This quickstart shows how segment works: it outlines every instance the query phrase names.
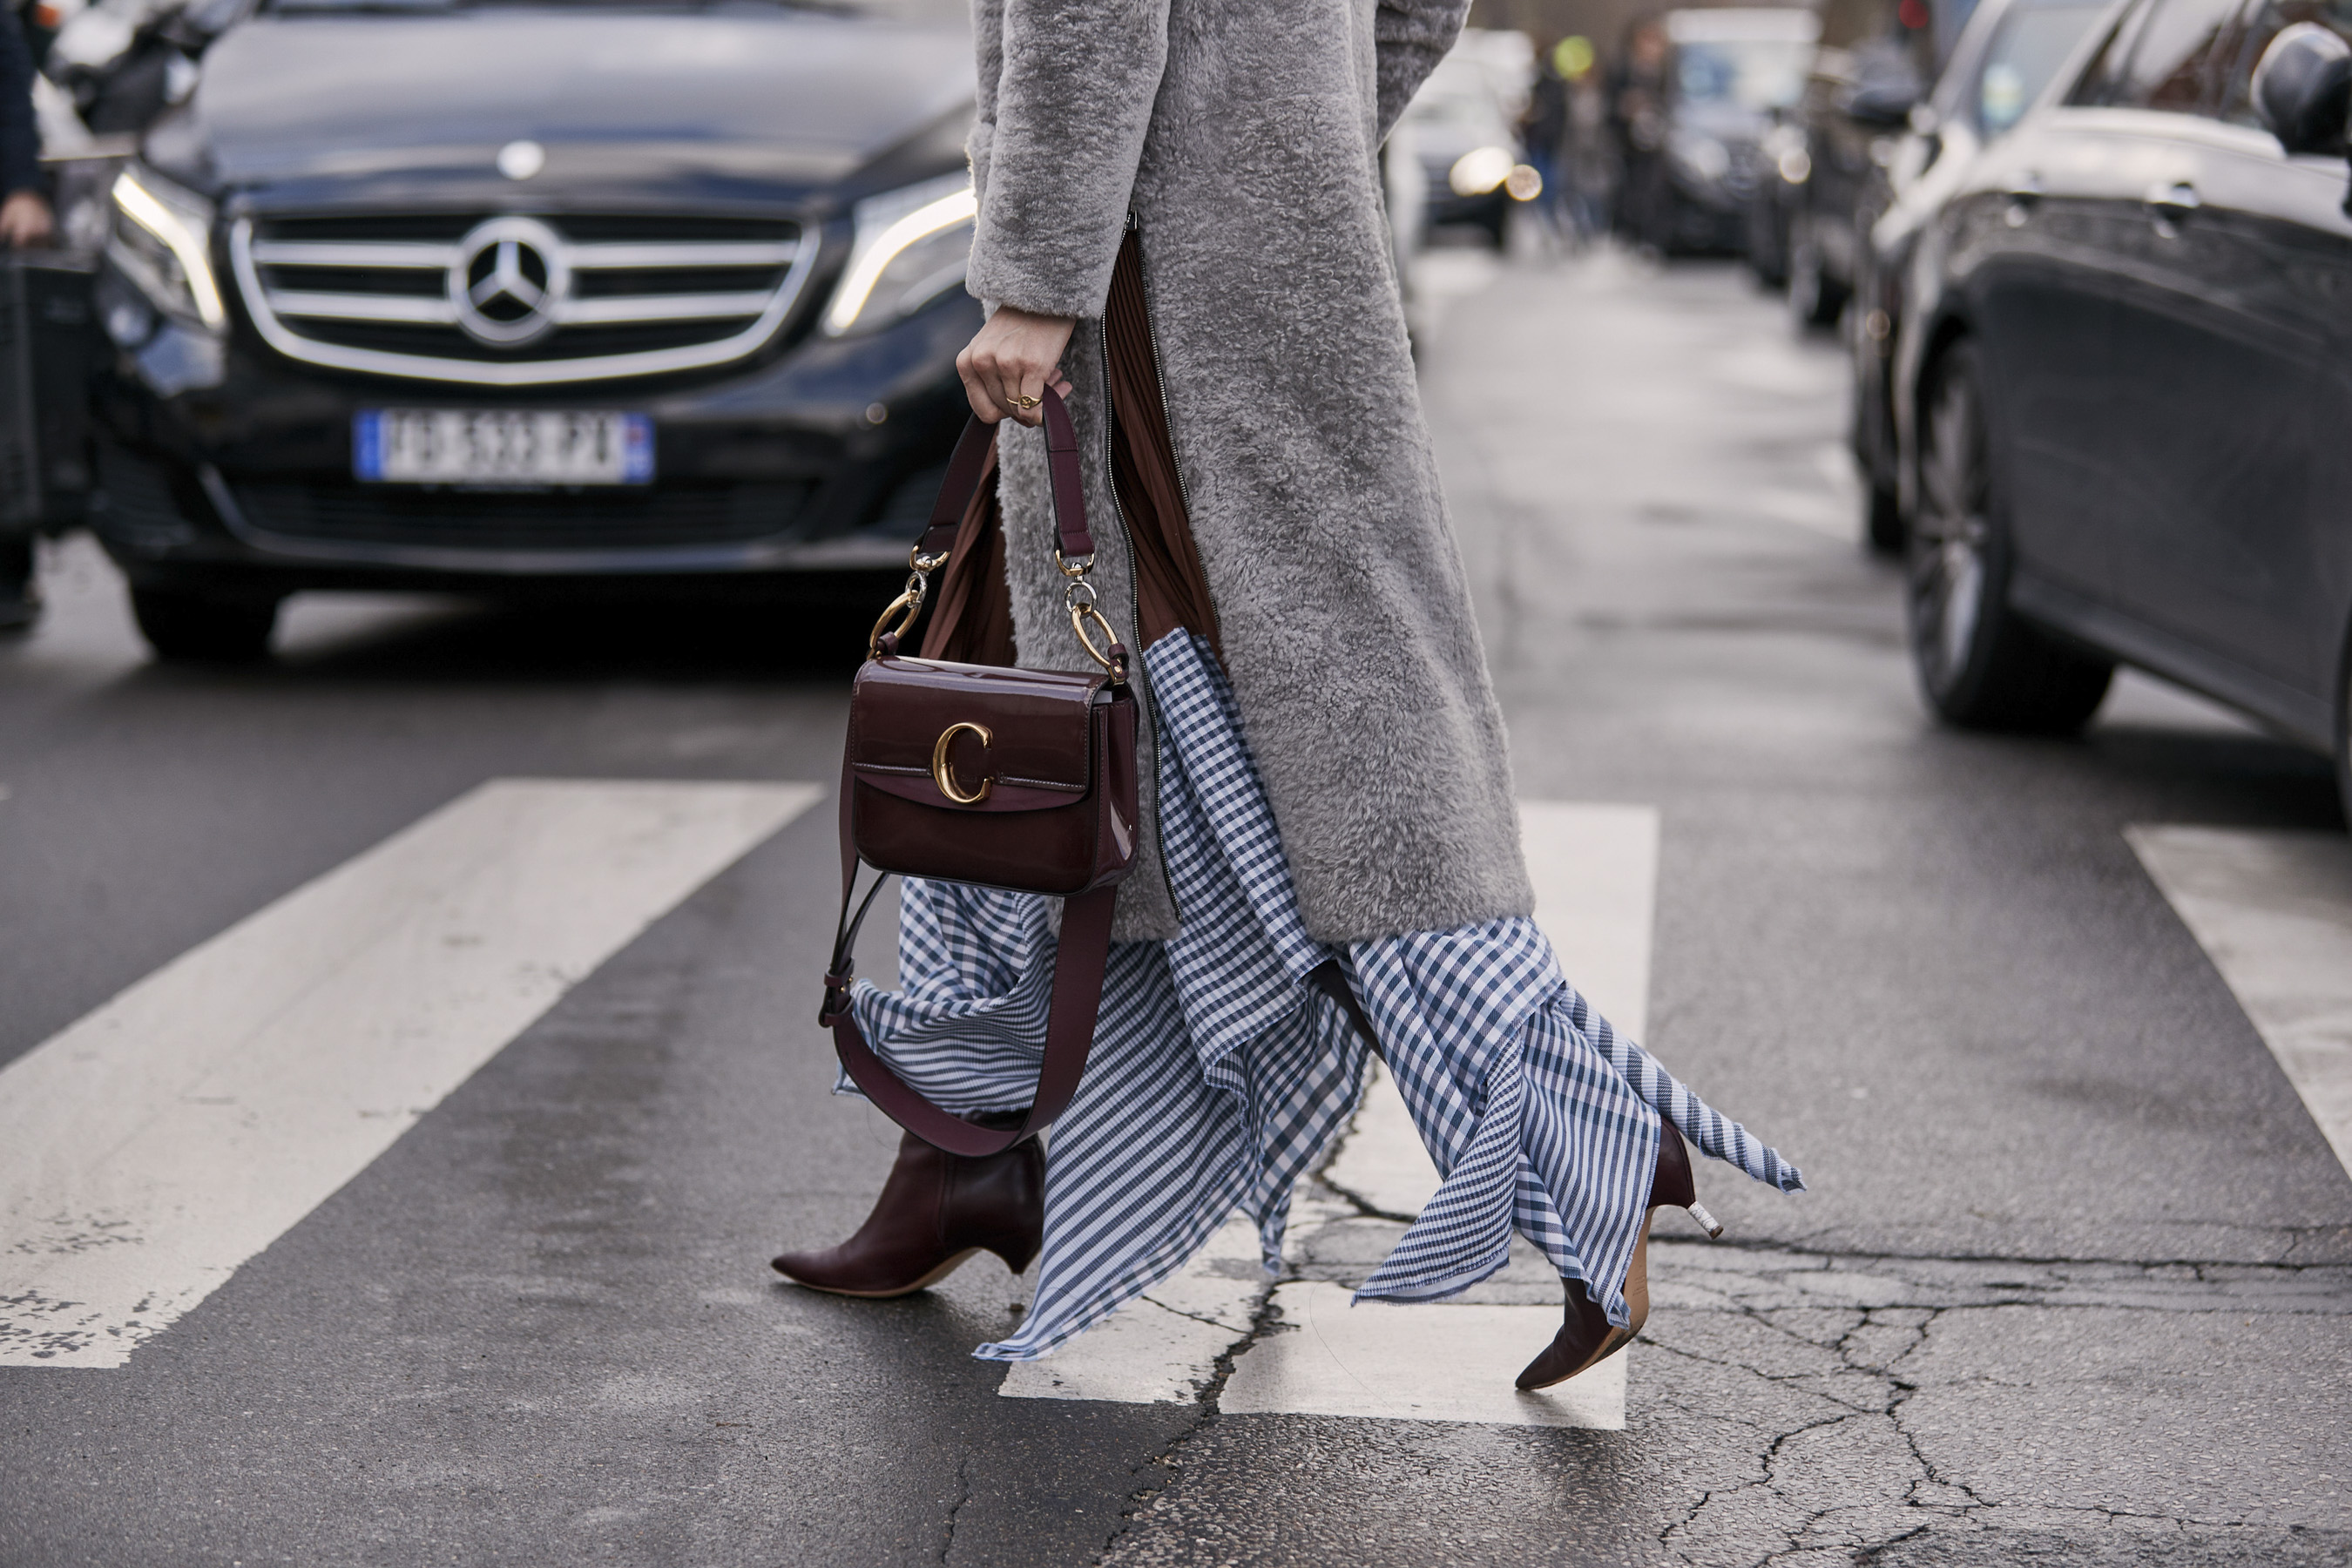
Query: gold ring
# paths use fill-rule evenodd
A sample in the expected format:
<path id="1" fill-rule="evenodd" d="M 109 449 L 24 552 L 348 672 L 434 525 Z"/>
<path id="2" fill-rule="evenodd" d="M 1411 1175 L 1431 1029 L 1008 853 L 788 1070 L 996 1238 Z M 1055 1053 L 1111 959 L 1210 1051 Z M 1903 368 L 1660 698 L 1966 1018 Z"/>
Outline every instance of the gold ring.
<path id="1" fill-rule="evenodd" d="M 1026 395 L 1019 395 L 1009 400 L 1012 405 L 1024 411 L 1034 409 L 1039 405 L 1041 399 L 1037 396 Z"/>

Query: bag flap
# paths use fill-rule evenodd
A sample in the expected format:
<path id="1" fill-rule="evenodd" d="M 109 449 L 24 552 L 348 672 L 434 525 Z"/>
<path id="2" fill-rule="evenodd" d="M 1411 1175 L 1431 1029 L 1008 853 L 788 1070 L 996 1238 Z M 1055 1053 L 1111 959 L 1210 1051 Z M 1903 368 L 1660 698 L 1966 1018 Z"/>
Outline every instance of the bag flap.
<path id="1" fill-rule="evenodd" d="M 1066 805 L 1084 796 L 1092 784 L 1090 713 L 1105 677 L 886 656 L 867 662 L 859 671 L 853 691 L 848 744 L 852 767 L 859 780 L 902 797 L 947 807 L 1004 811 Z M 954 800 L 940 790 L 933 769 L 944 736 L 950 781 L 965 795 L 988 789 L 982 801 Z"/>

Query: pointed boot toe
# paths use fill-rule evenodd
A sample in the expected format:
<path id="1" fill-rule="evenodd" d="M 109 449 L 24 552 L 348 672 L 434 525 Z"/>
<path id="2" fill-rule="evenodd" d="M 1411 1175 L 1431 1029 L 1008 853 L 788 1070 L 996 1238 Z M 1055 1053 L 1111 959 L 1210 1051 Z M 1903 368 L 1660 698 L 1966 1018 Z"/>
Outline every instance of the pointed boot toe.
<path id="1" fill-rule="evenodd" d="M 1563 1281 L 1566 1298 L 1562 1325 L 1550 1343 L 1517 1375 L 1514 1385 L 1524 1392 L 1552 1387 L 1582 1373 L 1621 1349 L 1633 1337 L 1631 1332 L 1610 1324 L 1602 1309 L 1589 1299 L 1576 1281 Z"/>
<path id="2" fill-rule="evenodd" d="M 1566 1300 L 1563 1323 L 1551 1343 L 1519 1373 L 1515 1385 L 1523 1392 L 1550 1387 L 1581 1373 L 1626 1347 L 1645 1325 L 1648 1309 L 1646 1247 L 1652 1224 L 1658 1207 L 1685 1207 L 1710 1237 L 1719 1237 L 1723 1228 L 1696 1201 L 1693 1171 L 1685 1142 L 1672 1123 L 1663 1121 L 1651 1193 L 1623 1289 L 1629 1311 L 1629 1323 L 1622 1329 L 1610 1324 L 1602 1309 L 1586 1297 L 1578 1282 L 1563 1279 Z"/>

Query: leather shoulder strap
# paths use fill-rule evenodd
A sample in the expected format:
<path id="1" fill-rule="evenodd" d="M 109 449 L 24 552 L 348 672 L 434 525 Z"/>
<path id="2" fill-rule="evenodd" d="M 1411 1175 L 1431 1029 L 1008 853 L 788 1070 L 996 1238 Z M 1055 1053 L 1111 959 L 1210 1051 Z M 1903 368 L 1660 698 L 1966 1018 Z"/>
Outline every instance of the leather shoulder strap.
<path id="1" fill-rule="evenodd" d="M 1063 398 L 1049 385 L 1042 395 L 1050 483 L 1055 512 L 1057 550 L 1069 562 L 1092 555 L 1095 547 L 1087 521 L 1079 447 L 1074 424 Z M 926 556 L 944 555 L 951 550 L 961 521 L 989 472 L 987 459 L 998 428 L 972 417 L 958 441 L 918 550 Z"/>
<path id="2" fill-rule="evenodd" d="M 947 1152 L 971 1157 L 998 1153 L 1043 1130 L 1064 1113 L 1081 1082 L 1093 1039 L 1106 967 L 1115 886 L 1067 900 L 1056 953 L 1045 1042 L 1038 1083 L 1027 1113 L 1016 1128 L 992 1131 L 944 1111 L 907 1084 L 868 1046 L 845 996 L 830 1018 L 838 1057 L 853 1080 L 877 1106 L 905 1129 Z"/>
<path id="3" fill-rule="evenodd" d="M 1008 1131 L 981 1127 L 940 1109 L 902 1080 L 868 1046 L 850 1004 L 856 933 L 887 877 L 878 878 L 862 904 L 852 906 L 857 864 L 851 831 L 852 763 L 845 748 L 839 805 L 843 891 L 842 914 L 818 1022 L 833 1030 L 838 1058 L 866 1097 L 902 1127 L 947 1152 L 971 1157 L 998 1153 L 1045 1129 L 1065 1111 L 1083 1078 L 1094 1037 L 1106 968 L 1117 886 L 1108 886 L 1066 900 L 1055 960 L 1043 1059 L 1037 1088 L 1023 1122 Z"/>

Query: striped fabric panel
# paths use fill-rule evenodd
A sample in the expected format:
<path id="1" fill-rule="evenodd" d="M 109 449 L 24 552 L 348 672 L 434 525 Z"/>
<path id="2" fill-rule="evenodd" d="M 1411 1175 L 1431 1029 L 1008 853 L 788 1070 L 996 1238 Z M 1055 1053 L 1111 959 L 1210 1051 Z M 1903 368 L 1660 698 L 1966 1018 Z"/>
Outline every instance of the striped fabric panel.
<path id="1" fill-rule="evenodd" d="M 1237 1206 L 1258 1223 L 1266 1268 L 1277 1269 L 1291 1188 L 1324 1155 L 1354 1110 L 1367 1056 L 1345 1013 L 1305 978 L 1334 954 L 1306 934 L 1274 822 L 1223 675 L 1202 642 L 1177 632 L 1145 653 L 1159 722 L 1161 845 L 1184 929 L 1172 942 L 1114 946 L 1086 1081 L 1050 1136 L 1044 1249 L 1035 1300 L 1018 1333 L 974 1352 L 986 1360 L 1026 1360 L 1047 1353 L 1178 1269 Z M 1457 1292 L 1503 1267 L 1515 1227 L 1625 1321 L 1622 1285 L 1639 1231 L 1663 1113 L 1699 1147 L 1790 1192 L 1802 1181 L 1777 1154 L 1715 1111 L 1609 1026 L 1561 977 L 1550 947 L 1530 921 L 1509 920 L 1352 945 L 1341 963 L 1381 1038 L 1390 1068 L 1443 1177 L 1438 1194 L 1359 1294 L 1360 1299 L 1431 1300 Z M 911 879 L 902 894 L 899 993 L 859 984 L 855 1003 L 868 1037 L 902 1077 L 940 1104 L 964 1113 L 1025 1105 L 1041 1059 L 1054 943 L 1045 899 Z"/>
<path id="2" fill-rule="evenodd" d="M 1739 1124 L 1721 1115 L 1679 1081 L 1637 1044 L 1618 1035 L 1580 994 L 1570 990 L 1565 999 L 1568 1020 L 1580 1035 L 1583 1035 L 1650 1105 L 1670 1120 L 1702 1153 L 1735 1165 L 1755 1179 L 1787 1194 L 1805 1190 L 1801 1172 Z"/>
<path id="3" fill-rule="evenodd" d="M 859 1021 L 869 1041 L 898 1075 L 929 1099 L 955 1114 L 1024 1109 L 1031 1102 L 1040 1065 L 1050 996 L 1054 944 L 1045 899 L 1035 896 L 909 878 L 901 886 L 898 968 L 905 989 L 888 994 L 861 980 L 853 994 Z M 836 1078 L 836 1092 L 856 1093 L 845 1072 Z"/>

